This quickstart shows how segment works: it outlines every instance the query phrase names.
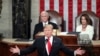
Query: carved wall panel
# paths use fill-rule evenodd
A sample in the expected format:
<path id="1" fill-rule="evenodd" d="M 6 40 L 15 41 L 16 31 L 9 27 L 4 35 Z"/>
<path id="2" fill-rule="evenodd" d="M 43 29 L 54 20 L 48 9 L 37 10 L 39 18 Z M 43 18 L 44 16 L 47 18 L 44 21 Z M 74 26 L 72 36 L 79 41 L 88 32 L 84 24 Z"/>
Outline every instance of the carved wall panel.
<path id="1" fill-rule="evenodd" d="M 12 7 L 13 13 L 12 11 L 13 21 L 13 37 L 16 38 L 29 38 L 30 36 L 30 0 L 12 0 L 12 5 L 13 9 Z"/>

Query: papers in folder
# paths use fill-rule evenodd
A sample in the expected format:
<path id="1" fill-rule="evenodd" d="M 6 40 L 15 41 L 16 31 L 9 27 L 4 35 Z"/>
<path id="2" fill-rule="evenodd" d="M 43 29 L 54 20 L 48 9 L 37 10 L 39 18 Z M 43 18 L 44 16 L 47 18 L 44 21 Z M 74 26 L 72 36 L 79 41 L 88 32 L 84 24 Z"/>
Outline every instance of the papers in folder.
<path id="1" fill-rule="evenodd" d="M 68 32 L 61 32 L 58 34 L 63 35 L 67 35 Z"/>

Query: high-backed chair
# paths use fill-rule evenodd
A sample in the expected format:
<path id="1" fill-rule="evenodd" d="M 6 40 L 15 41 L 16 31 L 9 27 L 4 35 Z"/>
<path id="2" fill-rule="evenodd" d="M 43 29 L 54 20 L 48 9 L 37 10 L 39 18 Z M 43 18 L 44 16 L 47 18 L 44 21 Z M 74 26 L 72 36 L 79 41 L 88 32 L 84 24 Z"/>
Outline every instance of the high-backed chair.
<path id="1" fill-rule="evenodd" d="M 76 22 L 75 27 L 77 27 L 80 23 L 80 17 L 82 14 L 86 14 L 90 17 L 91 21 L 91 24 L 94 28 L 94 35 L 93 40 L 99 39 L 99 19 L 94 12 L 90 11 L 83 11 L 80 15 L 76 17 Z"/>
<path id="2" fill-rule="evenodd" d="M 62 23 L 63 19 L 62 18 L 57 11 L 53 10 L 47 10 L 48 13 L 50 17 L 50 22 L 52 22 L 58 25 L 59 29 L 62 30 L 63 25 L 63 21 Z"/>

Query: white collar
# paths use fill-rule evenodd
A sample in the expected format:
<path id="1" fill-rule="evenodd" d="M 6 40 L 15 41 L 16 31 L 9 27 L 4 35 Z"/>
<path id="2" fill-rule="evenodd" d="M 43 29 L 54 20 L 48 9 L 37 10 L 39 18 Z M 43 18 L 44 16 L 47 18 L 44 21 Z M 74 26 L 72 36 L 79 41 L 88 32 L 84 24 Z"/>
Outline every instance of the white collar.
<path id="1" fill-rule="evenodd" d="M 47 26 L 48 22 L 49 21 L 45 22 L 42 22 L 43 24 L 44 27 L 46 23 Z"/>
<path id="2" fill-rule="evenodd" d="M 50 39 L 49 40 L 52 46 L 53 38 L 53 36 L 49 37 Z M 46 46 L 47 54 L 49 55 L 48 49 L 47 46 L 48 47 L 46 42 Z M 45 36 L 45 40 L 47 40 L 49 38 Z"/>
<path id="3" fill-rule="evenodd" d="M 52 39 L 54 37 L 52 36 L 48 38 Z M 46 37 L 45 35 L 45 39 L 48 39 L 47 35 Z"/>

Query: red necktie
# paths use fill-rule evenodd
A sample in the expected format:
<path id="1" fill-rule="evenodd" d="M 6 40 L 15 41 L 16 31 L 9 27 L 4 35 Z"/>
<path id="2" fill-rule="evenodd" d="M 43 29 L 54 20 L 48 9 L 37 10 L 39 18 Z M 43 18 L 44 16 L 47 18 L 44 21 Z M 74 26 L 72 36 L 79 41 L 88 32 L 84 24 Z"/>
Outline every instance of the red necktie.
<path id="1" fill-rule="evenodd" d="M 48 49 L 49 54 L 51 50 L 51 46 L 52 47 L 50 42 L 50 38 L 48 38 L 48 43 L 47 41 Z"/>

